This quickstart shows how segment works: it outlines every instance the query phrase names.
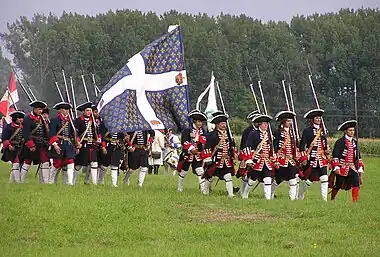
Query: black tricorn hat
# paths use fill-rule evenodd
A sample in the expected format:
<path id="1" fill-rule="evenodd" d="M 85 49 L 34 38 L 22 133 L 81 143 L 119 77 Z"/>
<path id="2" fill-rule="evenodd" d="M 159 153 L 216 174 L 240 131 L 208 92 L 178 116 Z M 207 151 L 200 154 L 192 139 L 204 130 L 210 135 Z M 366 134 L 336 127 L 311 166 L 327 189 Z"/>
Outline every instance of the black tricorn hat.
<path id="1" fill-rule="evenodd" d="M 25 113 L 22 111 L 13 111 L 13 112 L 9 114 L 11 118 L 23 118 L 25 117 Z"/>
<path id="2" fill-rule="evenodd" d="M 47 104 L 45 102 L 37 100 L 33 101 L 28 105 L 34 108 L 46 108 Z"/>
<path id="3" fill-rule="evenodd" d="M 261 114 L 256 116 L 252 119 L 253 124 L 254 123 L 269 122 L 273 119 L 272 117 L 268 115 Z"/>
<path id="4" fill-rule="evenodd" d="M 275 118 L 277 121 L 281 121 L 287 119 L 292 119 L 297 115 L 294 112 L 290 111 L 281 111 L 276 114 Z"/>
<path id="5" fill-rule="evenodd" d="M 91 110 L 98 110 L 97 106 L 98 105 L 92 104 L 91 108 L 93 109 Z"/>
<path id="6" fill-rule="evenodd" d="M 349 120 L 342 123 L 342 124 L 338 126 L 338 130 L 340 131 L 344 131 L 350 128 L 356 128 L 357 124 L 357 121 L 355 120 Z"/>
<path id="7" fill-rule="evenodd" d="M 218 115 L 224 114 L 224 112 L 219 110 L 216 111 L 211 114 L 213 116 L 211 117 L 216 117 Z"/>
<path id="8" fill-rule="evenodd" d="M 247 119 L 250 120 L 254 119 L 252 118 L 254 117 L 259 114 L 260 114 L 260 112 L 256 110 L 254 111 L 253 111 L 247 115 Z"/>
<path id="9" fill-rule="evenodd" d="M 84 111 L 86 109 L 91 108 L 92 110 L 92 104 L 93 106 L 92 102 L 86 102 L 82 104 L 78 106 L 77 105 L 77 110 L 80 111 Z"/>
<path id="10" fill-rule="evenodd" d="M 72 105 L 70 103 L 64 102 L 60 102 L 56 104 L 52 107 L 56 110 L 63 109 L 72 109 Z"/>
<path id="11" fill-rule="evenodd" d="M 195 120 L 205 121 L 207 120 L 207 116 L 202 112 L 198 110 L 194 110 L 190 112 L 188 116 L 194 121 Z"/>
<path id="12" fill-rule="evenodd" d="M 221 114 L 219 114 L 213 117 L 211 121 L 211 123 L 216 124 L 222 122 L 226 122 L 228 119 L 228 115 L 227 115 L 223 113 Z"/>
<path id="13" fill-rule="evenodd" d="M 322 109 L 313 109 L 309 111 L 304 115 L 304 119 L 313 119 L 315 117 L 322 117 L 323 113 L 324 115 L 324 110 Z"/>

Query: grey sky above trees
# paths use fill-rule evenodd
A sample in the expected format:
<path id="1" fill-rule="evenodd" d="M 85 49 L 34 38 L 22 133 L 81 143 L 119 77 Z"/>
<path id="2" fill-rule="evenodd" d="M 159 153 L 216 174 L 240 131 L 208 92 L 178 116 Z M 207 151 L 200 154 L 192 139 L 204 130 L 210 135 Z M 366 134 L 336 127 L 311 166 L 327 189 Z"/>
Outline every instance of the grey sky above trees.
<path id="1" fill-rule="evenodd" d="M 298 14 L 302 14 L 306 15 L 316 13 L 321 13 L 338 11 L 341 8 L 352 8 L 369 7 L 374 8 L 380 6 L 380 0 L 274 0 L 237 0 L 233 1 L 229 0 L 193 0 L 188 2 L 175 0 L 148 0 L 144 1 L 134 0 L 63 0 L 12 0 L 14 1 L 1 0 L 0 17 L 0 31 L 6 31 L 6 23 L 15 21 L 19 16 L 24 15 L 30 18 L 35 12 L 48 14 L 50 12 L 60 15 L 63 10 L 92 15 L 105 12 L 111 9 L 137 9 L 143 11 L 152 11 L 160 13 L 173 9 L 182 12 L 196 13 L 200 12 L 215 16 L 221 12 L 232 14 L 238 14 L 243 13 L 252 17 L 264 20 L 289 21 L 291 17 Z"/>
<path id="2" fill-rule="evenodd" d="M 42 13 L 47 14 L 51 12 L 59 16 L 65 11 L 92 15 L 118 9 L 137 9 L 145 12 L 152 11 L 159 13 L 174 9 L 180 12 L 197 13 L 206 13 L 210 15 L 217 15 L 221 13 L 236 14 L 244 14 L 265 21 L 271 20 L 280 21 L 289 21 L 294 16 L 298 14 L 309 15 L 315 13 L 335 12 L 342 8 L 353 8 L 368 7 L 375 8 L 380 6 L 380 0 L 273 0 L 237 0 L 233 1 L 229 0 L 194 0 L 186 2 L 175 0 L 147 0 L 143 1 L 135 0 L 60 0 L 0 0 L 0 32 L 7 32 L 7 23 L 12 23 L 21 16 L 32 17 L 34 13 Z M 3 43 L 0 41 L 0 45 L 3 49 L 3 53 L 7 58 L 11 57 L 3 47 Z"/>

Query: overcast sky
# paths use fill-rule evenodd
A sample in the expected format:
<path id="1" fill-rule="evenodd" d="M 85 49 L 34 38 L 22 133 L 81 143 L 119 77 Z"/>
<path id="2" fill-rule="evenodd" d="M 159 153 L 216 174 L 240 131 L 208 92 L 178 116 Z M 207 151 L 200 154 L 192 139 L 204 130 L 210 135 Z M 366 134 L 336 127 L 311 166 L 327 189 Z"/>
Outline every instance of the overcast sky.
<path id="1" fill-rule="evenodd" d="M 35 13 L 47 13 L 52 12 L 58 15 L 62 13 L 63 10 L 77 12 L 83 14 L 95 14 L 105 12 L 110 9 L 138 9 L 144 11 L 154 11 L 160 13 L 173 9 L 183 12 L 197 13 L 202 12 L 214 15 L 221 12 L 233 14 L 238 14 L 243 13 L 252 17 L 264 20 L 280 20 L 289 21 L 291 17 L 297 14 L 311 14 L 315 12 L 321 13 L 337 11 L 341 8 L 347 7 L 351 8 L 370 7 L 380 7 L 380 0 L 192 0 L 188 1 L 164 0 L 61 0 L 0 0 L 0 31 L 6 31 L 6 22 L 13 22 L 20 16 L 24 15 L 30 17 Z"/>
<path id="2" fill-rule="evenodd" d="M 380 6 L 380 0 L 193 0 L 187 1 L 165 0 L 62 0 L 0 0 L 0 31 L 3 32 L 7 31 L 6 22 L 13 22 L 21 16 L 32 17 L 36 12 L 47 14 L 51 12 L 59 15 L 65 10 L 79 13 L 92 15 L 105 12 L 110 9 L 137 9 L 143 11 L 154 11 L 158 13 L 162 13 L 171 9 L 175 9 L 181 12 L 198 13 L 198 12 L 207 13 L 211 15 L 216 15 L 222 12 L 232 14 L 245 14 L 263 20 L 290 21 L 291 17 L 297 14 L 301 14 L 308 15 L 316 12 L 321 13 L 337 11 L 341 8 L 347 7 L 356 9 L 362 7 L 370 7 L 374 8 Z"/>

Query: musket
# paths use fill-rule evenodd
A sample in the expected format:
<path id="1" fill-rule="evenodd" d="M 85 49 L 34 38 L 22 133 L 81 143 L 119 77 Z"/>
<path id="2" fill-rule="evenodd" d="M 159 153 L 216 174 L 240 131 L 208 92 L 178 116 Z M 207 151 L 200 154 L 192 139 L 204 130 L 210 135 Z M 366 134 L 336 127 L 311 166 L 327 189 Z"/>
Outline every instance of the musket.
<path id="1" fill-rule="evenodd" d="M 358 116 L 357 99 L 357 93 L 356 80 L 354 80 L 354 88 L 355 106 L 355 118 L 357 123 L 356 126 L 355 136 L 356 138 L 356 145 L 357 149 L 356 158 L 356 167 L 359 167 L 360 158 L 359 153 L 359 147 L 358 140 L 359 142 L 358 121 Z"/>
<path id="2" fill-rule="evenodd" d="M 255 101 L 256 107 L 258 112 L 261 113 L 261 112 L 257 98 L 256 94 L 254 90 L 253 83 L 250 73 L 246 65 L 246 70 L 249 78 L 250 80 L 250 88 Z"/>
<path id="3" fill-rule="evenodd" d="M 98 93 L 100 93 L 100 90 L 96 84 L 95 75 L 95 70 L 94 65 L 93 56 L 91 56 L 92 62 L 91 62 L 93 70 L 92 77 L 93 84 L 95 93 L 95 96 L 98 97 Z"/>
<path id="4" fill-rule="evenodd" d="M 294 148 L 294 154 L 298 153 L 297 152 L 298 140 L 293 123 L 291 126 L 292 131 L 291 131 L 293 136 L 291 138 Z M 291 110 L 288 98 L 287 93 L 285 82 L 285 76 L 284 74 L 284 79 L 282 81 L 282 86 L 285 97 L 286 104 L 287 106 L 287 110 L 289 111 L 293 111 L 295 114 L 294 109 L 294 105 L 293 108 L 292 106 L 293 110 Z M 295 124 L 296 120 L 294 115 L 293 121 Z"/>
<path id="5" fill-rule="evenodd" d="M 15 75 L 16 79 L 20 85 L 27 97 L 29 101 L 29 102 L 33 102 L 32 97 L 28 92 L 25 87 L 21 82 L 16 72 L 12 66 L 11 67 L 11 68 Z"/>
<path id="6" fill-rule="evenodd" d="M 315 90 L 314 85 L 312 79 L 312 73 L 310 65 L 308 60 L 307 58 L 307 63 L 309 71 L 309 76 L 308 74 L 309 81 L 312 91 L 314 100 L 317 108 L 320 109 L 320 107 L 317 96 Z M 322 128 L 325 135 L 326 136 L 327 136 L 327 132 L 323 118 L 322 116 L 321 118 L 322 124 Z"/>
<path id="7" fill-rule="evenodd" d="M 266 104 L 262 89 L 261 80 L 261 78 L 258 67 L 256 64 L 256 68 L 259 79 L 258 81 L 259 89 L 261 97 L 264 110 L 264 114 L 267 115 L 268 115 L 267 108 L 266 109 Z M 270 123 L 268 127 L 269 129 L 271 140 L 271 145 L 272 151 L 274 151 L 273 142 L 273 135 L 272 130 L 270 125 Z"/>
<path id="8" fill-rule="evenodd" d="M 62 73 L 65 87 L 65 89 L 67 100 L 68 103 L 71 104 L 71 100 L 68 88 L 65 74 L 64 69 L 62 69 Z M 71 118 L 74 119 L 74 114 L 72 109 L 70 109 Z M 73 97 L 75 97 L 74 94 Z"/>
<path id="9" fill-rule="evenodd" d="M 290 111 L 290 107 L 287 93 L 286 89 L 285 80 L 285 75 L 284 78 L 282 81 L 282 86 L 284 94 L 287 107 L 287 110 Z"/>
<path id="10" fill-rule="evenodd" d="M 95 96 L 98 97 L 98 88 L 96 84 L 95 77 L 94 73 L 93 75 L 92 73 L 92 78 L 95 94 Z"/>
<path id="11" fill-rule="evenodd" d="M 25 81 L 28 87 L 28 89 L 30 93 L 30 94 L 34 99 L 35 102 L 37 99 L 32 90 L 31 91 L 31 87 L 29 83 L 23 75 L 22 76 L 23 80 Z"/>
<path id="12" fill-rule="evenodd" d="M 55 73 L 53 69 L 52 72 L 52 73 L 54 77 L 55 81 L 56 88 L 62 101 L 65 101 L 62 99 L 64 99 L 60 89 L 58 85 L 57 79 Z"/>
<path id="13" fill-rule="evenodd" d="M 289 79 L 288 88 L 290 100 L 291 107 L 291 111 L 295 112 L 296 114 L 294 104 L 292 91 L 291 86 L 292 80 L 291 82 L 291 77 L 290 72 L 288 64 L 287 67 L 288 75 Z M 294 118 L 294 127 L 297 139 L 297 146 L 300 139 L 300 137 L 298 128 L 298 124 L 296 116 Z"/>
<path id="14" fill-rule="evenodd" d="M 76 103 L 75 93 L 73 84 L 73 80 L 71 76 L 70 77 L 70 82 L 72 94 L 73 100 L 73 105 L 75 114 L 75 118 L 78 118 L 78 116 L 76 108 L 77 108 Z"/>
<path id="15" fill-rule="evenodd" d="M 65 74 L 63 67 L 62 70 L 62 74 L 64 82 L 65 89 L 67 101 L 69 103 L 71 103 L 71 101 L 68 88 Z"/>
<path id="16" fill-rule="evenodd" d="M 221 93 L 218 81 L 216 81 L 216 85 L 220 99 L 222 107 L 223 113 L 226 114 L 227 114 L 226 111 L 223 99 Z M 227 124 L 228 132 L 230 138 L 233 139 L 232 134 L 230 127 L 229 120 L 227 120 Z"/>
<path id="17" fill-rule="evenodd" d="M 90 101 L 86 85 L 84 76 L 84 72 L 82 62 L 80 57 L 81 72 L 81 76 L 84 89 L 86 97 L 88 102 L 90 102 Z M 93 112 L 91 112 L 92 117 L 94 125 L 96 135 L 98 135 L 98 130 L 97 126 L 98 126 L 95 119 Z"/>

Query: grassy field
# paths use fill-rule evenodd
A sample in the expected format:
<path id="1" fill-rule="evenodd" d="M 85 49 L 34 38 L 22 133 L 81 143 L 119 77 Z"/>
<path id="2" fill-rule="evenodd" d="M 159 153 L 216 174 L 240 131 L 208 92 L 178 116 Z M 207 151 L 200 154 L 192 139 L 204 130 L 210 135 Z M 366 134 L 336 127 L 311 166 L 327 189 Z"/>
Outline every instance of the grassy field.
<path id="1" fill-rule="evenodd" d="M 108 174 L 106 186 L 84 186 L 82 176 L 80 185 L 73 187 L 58 185 L 39 185 L 34 177 L 34 171 L 30 172 L 28 184 L 8 184 L 8 165 L 2 163 L 0 198 L 0 206 L 1 256 L 185 256 L 379 256 L 380 248 L 380 219 L 379 190 L 380 174 L 377 169 L 380 164 L 380 159 L 365 158 L 366 172 L 358 204 L 351 203 L 351 192 L 339 192 L 336 202 L 321 202 L 319 194 L 319 184 L 313 185 L 305 200 L 291 202 L 287 196 L 287 184 L 280 185 L 277 199 L 270 201 L 263 200 L 261 186 L 246 201 L 239 198 L 228 199 L 225 194 L 224 182 L 220 181 L 210 196 L 202 196 L 198 194 L 195 175 L 189 174 L 185 181 L 185 191 L 181 194 L 176 192 L 177 177 L 147 175 L 144 187 L 140 191 L 137 187 L 137 174 L 133 174 L 131 186 L 122 185 L 118 188 L 111 188 Z"/>

